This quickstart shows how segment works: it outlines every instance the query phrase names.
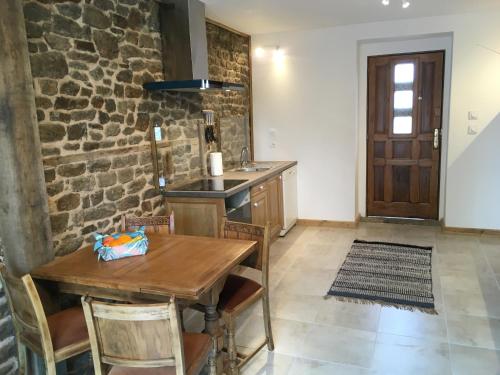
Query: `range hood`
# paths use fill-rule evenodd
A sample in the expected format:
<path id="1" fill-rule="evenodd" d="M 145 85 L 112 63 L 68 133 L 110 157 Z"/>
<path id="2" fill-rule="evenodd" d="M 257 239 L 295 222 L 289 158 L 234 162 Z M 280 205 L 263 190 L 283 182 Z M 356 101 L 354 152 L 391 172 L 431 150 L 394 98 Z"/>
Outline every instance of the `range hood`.
<path id="1" fill-rule="evenodd" d="M 205 15 L 205 4 L 198 0 L 160 0 L 159 5 L 159 13 L 162 43 L 162 53 L 165 81 L 151 82 L 143 84 L 144 88 L 148 90 L 180 91 L 187 92 L 199 92 L 216 90 L 221 91 L 243 91 L 245 87 L 241 84 L 217 81 L 208 79 L 208 56 Z"/>

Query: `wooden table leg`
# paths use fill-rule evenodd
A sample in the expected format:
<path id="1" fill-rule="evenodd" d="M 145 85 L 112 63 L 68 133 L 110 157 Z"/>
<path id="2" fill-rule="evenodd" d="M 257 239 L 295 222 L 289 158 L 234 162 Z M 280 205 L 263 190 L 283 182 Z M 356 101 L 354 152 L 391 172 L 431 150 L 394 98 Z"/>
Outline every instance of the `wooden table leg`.
<path id="1" fill-rule="evenodd" d="M 222 363 L 221 348 L 220 343 L 222 336 L 222 331 L 219 322 L 219 315 L 217 311 L 217 304 L 206 304 L 205 307 L 205 327 L 206 333 L 210 335 L 212 339 L 212 350 L 209 356 L 208 362 L 210 375 L 217 375 L 222 374 Z"/>

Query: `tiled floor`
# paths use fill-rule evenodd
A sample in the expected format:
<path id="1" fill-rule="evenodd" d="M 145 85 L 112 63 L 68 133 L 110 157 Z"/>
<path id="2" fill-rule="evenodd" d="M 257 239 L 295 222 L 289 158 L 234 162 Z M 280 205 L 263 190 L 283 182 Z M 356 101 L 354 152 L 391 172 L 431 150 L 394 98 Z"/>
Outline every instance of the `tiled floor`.
<path id="1" fill-rule="evenodd" d="M 436 227 L 389 224 L 362 223 L 358 229 L 343 229 L 320 227 L 297 227 L 286 237 L 275 242 L 271 249 L 271 304 L 273 329 L 276 347 L 274 353 L 263 350 L 243 370 L 244 375 L 355 374 L 440 374 L 500 374 L 500 237 L 443 234 Z M 351 304 L 323 298 L 330 286 L 352 243 L 356 239 L 400 242 L 419 245 L 434 245 L 433 272 L 434 294 L 438 316 L 375 305 Z M 264 333 L 261 315 L 261 305 L 257 306 L 240 319 L 236 339 L 242 350 L 253 346 L 263 338 Z"/>

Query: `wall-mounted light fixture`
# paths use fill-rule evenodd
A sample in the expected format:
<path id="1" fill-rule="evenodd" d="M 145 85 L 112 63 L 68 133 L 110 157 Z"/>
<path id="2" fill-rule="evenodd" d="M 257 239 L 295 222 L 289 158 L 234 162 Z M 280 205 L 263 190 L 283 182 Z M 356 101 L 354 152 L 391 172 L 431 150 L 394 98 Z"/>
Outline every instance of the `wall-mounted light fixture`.
<path id="1" fill-rule="evenodd" d="M 402 2 L 402 7 L 403 9 L 407 9 L 411 5 L 409 0 L 401 0 Z M 390 4 L 390 0 L 382 0 L 381 3 L 385 6 L 389 6 Z"/>
<path id="2" fill-rule="evenodd" d="M 278 45 L 268 45 L 266 46 L 262 46 L 256 47 L 254 51 L 254 55 L 259 58 L 262 58 L 266 56 L 270 51 L 272 56 L 273 60 L 283 60 L 284 56 L 284 50 Z"/>
<path id="3" fill-rule="evenodd" d="M 277 63 L 282 63 L 284 59 L 284 52 L 278 45 L 273 51 L 273 61 L 275 61 Z"/>
<path id="4" fill-rule="evenodd" d="M 265 51 L 264 50 L 262 47 L 257 47 L 254 52 L 256 57 L 260 58 L 264 56 L 265 55 Z"/>

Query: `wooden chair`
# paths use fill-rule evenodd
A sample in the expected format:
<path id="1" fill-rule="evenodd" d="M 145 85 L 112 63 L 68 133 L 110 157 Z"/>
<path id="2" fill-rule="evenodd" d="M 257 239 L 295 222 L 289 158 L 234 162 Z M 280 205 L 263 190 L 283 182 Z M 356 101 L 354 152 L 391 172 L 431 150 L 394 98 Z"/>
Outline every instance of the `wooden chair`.
<path id="1" fill-rule="evenodd" d="M 167 303 L 145 305 L 121 304 L 114 304 L 95 301 L 88 297 L 81 297 L 87 323 L 96 375 L 106 374 L 113 375 L 192 375 L 199 374 L 206 362 L 211 348 L 211 339 L 209 335 L 198 333 L 183 333 L 180 326 L 177 307 L 173 298 Z M 109 373 L 105 372 L 103 364 L 112 365 Z"/>
<path id="2" fill-rule="evenodd" d="M 122 215 L 122 223 L 121 227 L 123 232 L 124 232 L 130 229 L 137 229 L 138 227 L 145 226 L 146 228 L 146 233 L 150 233 L 175 234 L 174 215 L 173 212 L 168 216 L 160 216 L 138 217 L 127 217 L 126 215 Z"/>
<path id="3" fill-rule="evenodd" d="M 272 334 L 269 301 L 269 238 L 270 224 L 268 223 L 265 227 L 242 223 L 224 221 L 222 225 L 222 238 L 258 241 L 258 249 L 242 265 L 261 271 L 261 284 L 243 276 L 233 275 L 229 276 L 220 295 L 218 309 L 224 321 L 228 340 L 229 374 L 239 374 L 239 368 L 248 362 L 261 348 L 267 344 L 269 351 L 275 350 Z M 235 322 L 238 315 L 260 299 L 262 300 L 266 339 L 258 348 L 248 355 L 242 355 L 237 352 L 235 337 Z"/>
<path id="4" fill-rule="evenodd" d="M 13 320 L 20 349 L 21 366 L 25 367 L 26 347 L 38 354 L 45 361 L 46 375 L 56 375 L 56 363 L 90 350 L 88 334 L 83 311 L 80 306 L 67 309 L 48 316 L 45 315 L 41 300 L 34 283 L 30 275 L 26 275 L 19 279 L 9 274 L 4 265 L 0 263 L 0 277 L 5 287 L 7 297 L 13 316 Z M 21 373 L 27 373 L 25 368 Z"/>

